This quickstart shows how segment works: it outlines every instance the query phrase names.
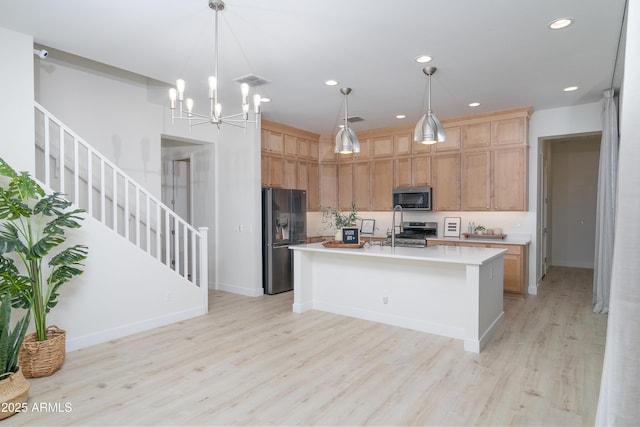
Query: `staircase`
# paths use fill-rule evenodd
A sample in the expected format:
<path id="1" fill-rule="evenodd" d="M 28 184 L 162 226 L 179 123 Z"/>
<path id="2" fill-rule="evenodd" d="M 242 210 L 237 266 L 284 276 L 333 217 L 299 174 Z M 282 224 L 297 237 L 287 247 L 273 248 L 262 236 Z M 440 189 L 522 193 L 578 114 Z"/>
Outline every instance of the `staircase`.
<path id="1" fill-rule="evenodd" d="M 184 281 L 186 286 L 199 287 L 203 293 L 204 312 L 207 310 L 208 276 L 207 243 L 207 228 L 194 228 L 71 130 L 35 101 L 36 178 L 53 191 L 65 194 L 68 199 L 106 227 L 158 261 L 158 268 L 169 268 L 177 274 L 176 279 Z"/>

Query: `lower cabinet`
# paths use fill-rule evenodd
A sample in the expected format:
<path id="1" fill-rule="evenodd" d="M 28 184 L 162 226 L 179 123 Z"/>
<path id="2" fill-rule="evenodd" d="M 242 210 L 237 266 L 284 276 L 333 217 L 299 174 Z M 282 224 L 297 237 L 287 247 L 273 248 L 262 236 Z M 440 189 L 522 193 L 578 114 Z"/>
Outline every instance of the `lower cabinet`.
<path id="1" fill-rule="evenodd" d="M 507 249 L 507 251 L 504 255 L 504 295 L 522 298 L 527 295 L 528 281 L 528 245 L 496 244 L 487 244 L 479 242 L 457 242 L 449 241 L 427 240 L 427 247 L 440 245 L 481 247 Z"/>

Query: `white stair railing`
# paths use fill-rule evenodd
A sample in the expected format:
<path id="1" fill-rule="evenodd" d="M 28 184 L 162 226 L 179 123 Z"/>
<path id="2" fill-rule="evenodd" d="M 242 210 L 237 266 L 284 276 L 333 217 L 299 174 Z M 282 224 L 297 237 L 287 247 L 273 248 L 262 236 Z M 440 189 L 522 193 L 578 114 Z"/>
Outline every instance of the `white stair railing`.
<path id="1" fill-rule="evenodd" d="M 208 282 L 207 239 L 207 227 L 194 228 L 71 130 L 35 101 L 36 178 L 55 191 L 65 194 L 67 198 L 102 223 L 203 290 L 206 305 Z"/>

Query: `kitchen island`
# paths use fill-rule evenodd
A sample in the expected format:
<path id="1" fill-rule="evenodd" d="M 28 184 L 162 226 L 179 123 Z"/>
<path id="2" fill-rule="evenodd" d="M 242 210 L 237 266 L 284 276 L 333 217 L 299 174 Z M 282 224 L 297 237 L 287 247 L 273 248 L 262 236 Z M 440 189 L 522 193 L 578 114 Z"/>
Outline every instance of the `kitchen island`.
<path id="1" fill-rule="evenodd" d="M 479 353 L 503 319 L 503 263 L 504 249 L 446 246 L 419 248 L 376 246 L 357 248 L 326 248 L 320 243 L 289 247 L 294 251 L 294 296 L 293 311 L 299 314 L 314 309 L 383 323 L 463 340 L 465 351 Z"/>

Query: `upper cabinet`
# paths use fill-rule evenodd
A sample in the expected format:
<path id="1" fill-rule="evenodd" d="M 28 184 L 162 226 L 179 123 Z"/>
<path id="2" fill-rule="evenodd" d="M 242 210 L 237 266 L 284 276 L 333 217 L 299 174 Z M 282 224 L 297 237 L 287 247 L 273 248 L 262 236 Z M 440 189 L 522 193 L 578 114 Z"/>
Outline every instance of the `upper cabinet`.
<path id="1" fill-rule="evenodd" d="M 394 187 L 433 186 L 434 210 L 459 211 L 526 211 L 528 196 L 528 120 L 532 111 L 529 107 L 511 110 L 442 120 L 446 133 L 446 142 L 430 145 L 416 144 L 413 140 L 414 124 L 390 128 L 356 131 L 360 142 L 360 153 L 334 154 L 335 135 L 319 135 L 263 120 L 262 143 L 262 168 L 263 186 L 278 186 L 308 189 L 308 210 L 318 210 L 318 204 L 346 209 L 354 202 L 360 211 L 391 210 L 391 191 Z"/>

